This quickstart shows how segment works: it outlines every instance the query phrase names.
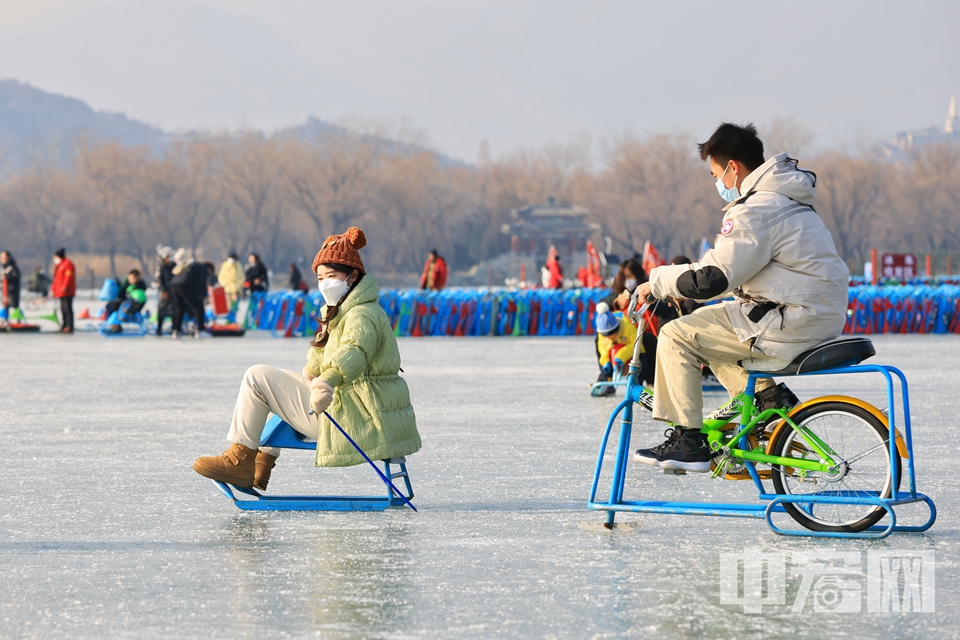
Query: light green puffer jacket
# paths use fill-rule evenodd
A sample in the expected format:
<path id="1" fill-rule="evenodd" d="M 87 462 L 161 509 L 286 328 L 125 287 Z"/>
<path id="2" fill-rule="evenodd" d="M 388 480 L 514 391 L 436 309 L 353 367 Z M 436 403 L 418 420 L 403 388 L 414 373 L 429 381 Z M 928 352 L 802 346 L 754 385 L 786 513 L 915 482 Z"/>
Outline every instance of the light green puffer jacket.
<path id="1" fill-rule="evenodd" d="M 374 278 L 367 273 L 343 301 L 339 313 L 328 325 L 329 337 L 326 347 L 309 349 L 306 370 L 312 375 L 321 377 L 335 389 L 333 400 L 328 411 L 373 461 L 412 454 L 420 449 L 421 443 L 407 385 L 399 376 L 400 358 L 398 347 L 388 317 L 379 304 L 378 286 Z M 365 462 L 360 455 L 326 417 L 321 417 L 315 466 L 349 466 Z"/>

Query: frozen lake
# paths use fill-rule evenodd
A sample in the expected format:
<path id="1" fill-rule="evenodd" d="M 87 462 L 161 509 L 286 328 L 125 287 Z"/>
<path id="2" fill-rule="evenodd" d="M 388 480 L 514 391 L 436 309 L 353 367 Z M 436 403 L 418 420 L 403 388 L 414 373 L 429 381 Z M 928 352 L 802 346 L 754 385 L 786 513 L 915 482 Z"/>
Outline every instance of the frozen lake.
<path id="1" fill-rule="evenodd" d="M 585 510 L 600 434 L 615 400 L 589 398 L 588 385 L 597 376 L 589 338 L 404 339 L 399 342 L 425 448 L 408 460 L 420 513 L 405 508 L 379 513 L 242 513 L 190 468 L 196 456 L 221 452 L 241 375 L 256 362 L 301 370 L 308 342 L 251 334 L 242 339 L 106 339 L 90 332 L 79 335 L 0 335 L 0 440 L 3 444 L 3 502 L 0 508 L 0 637 L 228 638 L 233 637 L 431 638 L 540 637 L 773 638 L 960 637 L 960 544 L 956 464 L 960 451 L 954 395 L 960 387 L 960 336 L 878 336 L 876 361 L 901 366 L 911 382 L 919 489 L 936 499 L 939 521 L 926 534 L 896 534 L 879 542 L 786 538 L 773 534 L 762 521 L 644 514 L 619 516 L 619 520 L 644 520 L 639 532 L 584 532 L 575 527 L 576 520 L 601 520 L 602 513 Z M 868 612 L 868 554 L 879 551 L 933 551 L 936 564 L 935 613 Z M 787 557 L 786 604 L 765 606 L 761 616 L 721 602 L 720 553 L 744 550 Z M 802 581 L 792 568 L 802 552 L 847 552 L 860 559 L 849 577 L 859 590 L 859 614 L 815 611 L 817 585 L 800 613 L 792 611 Z M 382 486 L 370 468 L 315 469 L 307 452 L 286 452 L 274 472 L 269 493 L 380 492 Z M 752 484 L 709 479 L 707 475 L 676 477 L 634 463 L 629 470 L 627 497 L 699 500 L 731 494 L 744 501 L 756 499 Z M 840 391 L 884 405 L 877 378 L 848 376 L 789 381 L 801 398 Z M 634 430 L 634 446 L 660 443 L 664 427 L 642 416 Z M 901 521 L 921 512 L 904 506 Z M 724 398 L 712 393 L 706 404 L 719 404 Z"/>

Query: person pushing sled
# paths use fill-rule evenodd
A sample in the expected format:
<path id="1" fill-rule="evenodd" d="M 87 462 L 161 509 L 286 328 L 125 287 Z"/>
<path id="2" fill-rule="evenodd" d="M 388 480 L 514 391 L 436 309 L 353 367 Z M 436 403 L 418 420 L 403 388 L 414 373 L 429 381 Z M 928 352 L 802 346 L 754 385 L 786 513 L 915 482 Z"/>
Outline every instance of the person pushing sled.
<path id="1" fill-rule="evenodd" d="M 322 416 L 326 411 L 372 460 L 387 460 L 412 454 L 420 449 L 421 442 L 406 382 L 399 376 L 400 354 L 388 317 L 378 303 L 378 284 L 366 271 L 358 251 L 367 244 L 362 230 L 352 226 L 344 234 L 328 236 L 312 263 L 325 304 L 321 311 L 320 326 L 307 354 L 307 363 L 301 374 L 260 364 L 250 367 L 243 377 L 227 439 L 233 444 L 219 456 L 198 457 L 192 468 L 204 477 L 241 487 L 265 490 L 280 450 L 259 445 L 269 414 L 274 413 L 301 434 L 317 441 L 315 466 L 350 466 L 366 462 L 360 452 Z"/>

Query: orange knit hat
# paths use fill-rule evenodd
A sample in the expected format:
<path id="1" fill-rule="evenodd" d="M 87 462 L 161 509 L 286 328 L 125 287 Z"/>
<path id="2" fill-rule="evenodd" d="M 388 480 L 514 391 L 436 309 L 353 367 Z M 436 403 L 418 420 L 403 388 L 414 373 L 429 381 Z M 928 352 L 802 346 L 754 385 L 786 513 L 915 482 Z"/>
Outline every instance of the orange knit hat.
<path id="1" fill-rule="evenodd" d="M 366 245 L 366 238 L 364 232 L 356 227 L 350 227 L 344 234 L 332 235 L 325 240 L 320 250 L 316 255 L 312 267 L 314 273 L 319 265 L 333 263 L 345 265 L 359 269 L 361 273 L 365 273 L 365 269 L 358 251 Z"/>

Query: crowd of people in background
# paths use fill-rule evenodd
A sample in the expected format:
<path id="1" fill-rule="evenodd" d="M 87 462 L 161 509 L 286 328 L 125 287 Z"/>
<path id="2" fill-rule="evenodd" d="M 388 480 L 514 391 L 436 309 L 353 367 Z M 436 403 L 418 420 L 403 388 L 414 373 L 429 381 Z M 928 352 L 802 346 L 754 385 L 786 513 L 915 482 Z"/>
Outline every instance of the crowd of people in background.
<path id="1" fill-rule="evenodd" d="M 185 317 L 193 320 L 191 334 L 198 338 L 205 325 L 205 303 L 210 287 L 222 286 L 229 307 L 235 308 L 242 296 L 270 290 L 270 272 L 257 253 L 249 253 L 245 268 L 236 252 L 230 252 L 218 269 L 213 263 L 196 261 L 187 250 L 158 245 L 154 287 L 158 290 L 155 334 L 161 337 L 167 319 L 171 319 L 171 334 L 175 339 L 184 333 Z M 638 254 L 620 263 L 610 285 L 610 293 L 597 308 L 595 350 L 600 371 L 598 381 L 609 381 L 616 367 L 626 371 L 636 333 L 622 317 L 630 296 L 639 284 L 648 281 Z M 34 271 L 27 290 L 45 296 L 50 294 L 59 301 L 61 333 L 74 332 L 73 299 L 76 294 L 76 269 L 62 248 L 54 253 L 55 272 L 52 279 L 38 266 Z M 652 385 L 655 371 L 657 335 L 660 326 L 680 316 L 692 313 L 701 304 L 690 300 L 663 301 L 653 309 L 641 339 L 641 381 Z M 132 269 L 123 281 L 118 281 L 114 299 L 107 302 L 105 318 L 118 311 L 125 316 L 138 313 L 145 307 L 147 287 L 138 269 Z M 4 322 L 19 316 L 21 271 L 9 250 L 0 253 L 0 279 L 3 289 Z M 420 280 L 421 290 L 442 290 L 448 283 L 447 261 L 434 249 L 429 252 Z M 552 246 L 542 271 L 542 283 L 545 288 L 563 289 L 564 281 L 560 255 Z M 288 285 L 291 291 L 307 292 L 308 286 L 296 261 L 289 264 Z M 685 256 L 675 256 L 669 264 L 685 264 L 691 261 Z M 614 388 L 608 387 L 601 395 L 612 393 Z"/>
<path id="2" fill-rule="evenodd" d="M 212 262 L 197 262 L 184 247 L 176 250 L 168 246 L 158 245 L 154 284 L 158 292 L 156 320 L 156 335 L 162 335 L 166 319 L 171 319 L 171 335 L 175 338 L 183 334 L 186 316 L 193 320 L 192 336 L 197 337 L 205 329 L 205 301 L 211 288 L 223 287 L 228 306 L 233 309 L 244 295 L 269 291 L 269 270 L 257 253 L 248 256 L 246 269 L 240 262 L 236 252 L 231 252 L 218 269 Z M 59 333 L 73 333 L 75 328 L 73 302 L 77 288 L 76 266 L 66 255 L 65 247 L 53 253 L 54 273 L 50 278 L 41 266 L 36 267 L 26 289 L 43 297 L 51 296 L 58 301 L 59 319 Z M 139 269 L 131 269 L 124 279 L 107 279 L 108 286 L 100 293 L 105 303 L 104 318 L 115 318 L 115 322 L 106 326 L 108 331 L 121 332 L 119 319 L 137 318 L 146 305 L 148 287 Z M 23 319 L 20 307 L 22 272 L 12 252 L 0 250 L 0 280 L 3 312 L 0 316 L 0 331 Z M 290 267 L 290 288 L 296 291 L 307 291 L 306 283 L 295 262 Z"/>

